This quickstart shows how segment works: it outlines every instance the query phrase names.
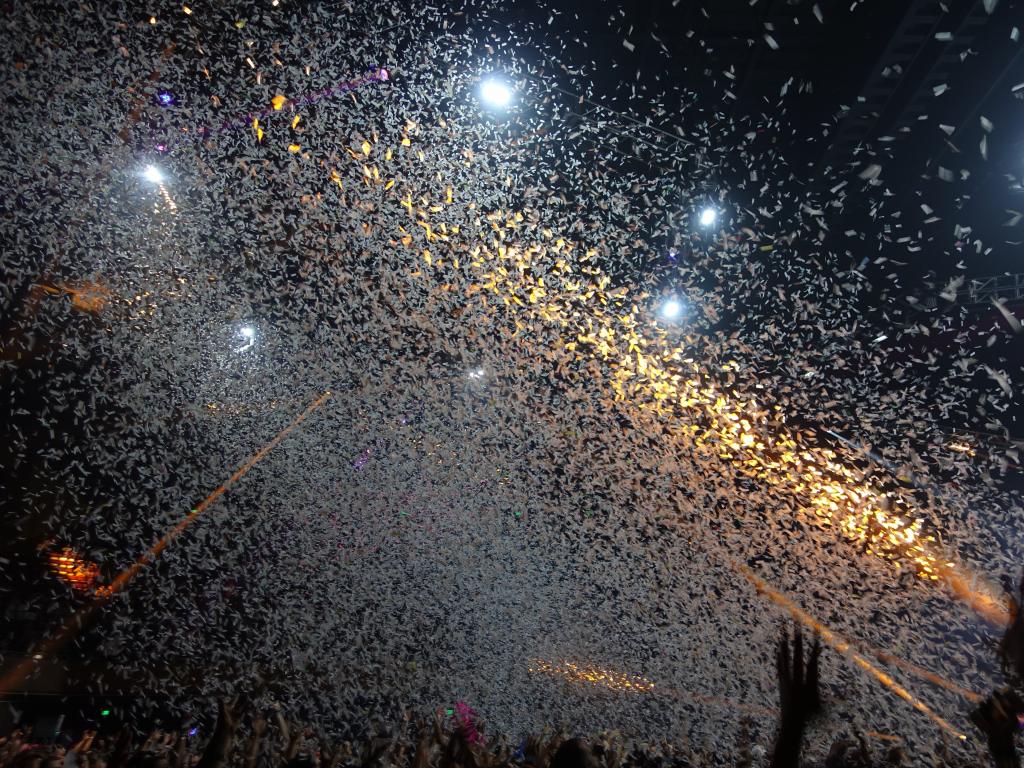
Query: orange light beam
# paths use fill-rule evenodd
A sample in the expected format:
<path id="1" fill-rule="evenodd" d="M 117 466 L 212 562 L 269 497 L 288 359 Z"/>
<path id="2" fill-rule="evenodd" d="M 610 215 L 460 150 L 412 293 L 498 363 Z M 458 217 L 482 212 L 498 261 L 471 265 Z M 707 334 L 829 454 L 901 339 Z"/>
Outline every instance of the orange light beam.
<path id="1" fill-rule="evenodd" d="M 995 589 L 985 582 L 983 590 L 969 582 L 962 573 L 967 573 L 966 569 L 962 568 L 958 571 L 947 565 L 939 570 L 954 595 L 966 603 L 981 616 L 996 626 L 1004 626 L 1010 623 L 1011 617 L 1009 611 L 1006 606 L 993 596 Z M 972 581 L 976 583 L 982 580 L 976 575 L 972 575 Z"/>
<path id="2" fill-rule="evenodd" d="M 637 676 L 613 672 L 594 667 L 583 667 L 571 662 L 552 663 L 539 659 L 531 659 L 528 669 L 533 674 L 543 673 L 553 677 L 559 677 L 571 683 L 601 687 L 618 692 L 644 693 L 669 696 L 675 699 L 685 699 L 701 704 L 731 711 L 738 711 L 761 717 L 775 717 L 779 712 L 774 708 L 751 705 L 725 698 L 706 695 L 678 688 L 656 686 L 652 681 Z"/>
<path id="3" fill-rule="evenodd" d="M 851 645 L 840 637 L 825 625 L 815 619 L 784 595 L 770 587 L 745 566 L 740 566 L 740 571 L 755 588 L 774 602 L 787 610 L 797 620 L 816 632 L 832 647 L 874 677 L 888 689 L 909 703 L 916 709 L 926 715 L 938 725 L 961 740 L 966 740 L 967 736 L 957 730 L 949 723 L 883 671 L 875 666 L 862 655 L 853 649 Z"/>
<path id="4" fill-rule="evenodd" d="M 946 679 L 918 665 L 906 661 L 887 652 L 867 646 L 857 641 L 856 645 L 866 652 L 871 654 L 884 663 L 888 663 L 916 676 L 954 693 L 973 703 L 979 703 L 985 698 L 973 691 Z"/>
<path id="5" fill-rule="evenodd" d="M 206 497 L 186 516 L 159 539 L 133 564 L 122 572 L 87 605 L 78 610 L 58 631 L 42 643 L 33 655 L 16 664 L 0 678 L 0 693 L 12 693 L 16 687 L 23 683 L 43 659 L 48 658 L 74 638 L 91 617 L 117 594 L 124 590 L 139 572 L 148 565 L 204 511 L 280 443 L 287 435 L 330 397 L 331 392 L 327 391 L 309 406 L 262 448 L 235 471 L 229 478 Z"/>

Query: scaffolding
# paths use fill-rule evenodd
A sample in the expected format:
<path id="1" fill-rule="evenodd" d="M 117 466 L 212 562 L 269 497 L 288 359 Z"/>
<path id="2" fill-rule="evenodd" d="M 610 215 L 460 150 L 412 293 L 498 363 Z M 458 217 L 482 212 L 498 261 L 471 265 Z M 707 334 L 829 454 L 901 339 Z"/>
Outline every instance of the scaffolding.
<path id="1" fill-rule="evenodd" d="M 1013 274 L 1005 273 L 995 276 L 971 280 L 967 288 L 967 298 L 966 305 L 971 306 L 989 304 L 992 300 L 1010 302 L 1024 301 L 1024 273 Z"/>

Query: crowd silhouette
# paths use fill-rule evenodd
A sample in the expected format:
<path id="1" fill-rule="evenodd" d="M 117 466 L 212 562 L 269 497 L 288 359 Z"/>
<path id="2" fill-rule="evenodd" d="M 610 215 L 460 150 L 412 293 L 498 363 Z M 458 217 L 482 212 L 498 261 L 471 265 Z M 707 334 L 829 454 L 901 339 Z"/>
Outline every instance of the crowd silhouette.
<path id="1" fill-rule="evenodd" d="M 219 701 L 215 728 L 206 740 L 198 740 L 188 721 L 172 732 L 153 730 L 140 744 L 131 726 L 107 734 L 88 729 L 74 742 L 39 743 L 29 727 L 18 727 L 0 741 L 0 768 L 225 768 L 230 765 L 245 768 L 681 768 L 726 765 L 748 768 L 765 765 L 775 768 L 822 765 L 826 768 L 871 768 L 875 766 L 932 765 L 953 768 L 994 765 L 998 768 L 1019 767 L 1015 739 L 1024 724 L 1024 576 L 1015 594 L 1009 597 L 1010 620 L 999 646 L 1008 686 L 992 692 L 969 715 L 989 753 L 973 758 L 953 755 L 941 744 L 928 756 L 908 755 L 900 745 L 874 751 L 863 733 L 835 742 L 822 762 L 804 763 L 802 753 L 806 732 L 829 713 L 822 699 L 819 662 L 822 648 L 818 637 L 808 645 L 800 628 L 783 630 L 776 656 L 780 711 L 772 751 L 750 745 L 747 723 L 740 721 L 735 755 L 712 754 L 693 747 L 662 743 L 639 745 L 627 742 L 615 733 L 603 733 L 587 738 L 549 731 L 525 737 L 516 747 L 504 736 L 489 737 L 471 709 L 461 706 L 446 725 L 439 711 L 424 720 L 407 713 L 398 728 L 356 743 L 326 739 L 309 727 L 294 727 L 278 705 L 266 716 L 250 707 L 244 696 Z"/>

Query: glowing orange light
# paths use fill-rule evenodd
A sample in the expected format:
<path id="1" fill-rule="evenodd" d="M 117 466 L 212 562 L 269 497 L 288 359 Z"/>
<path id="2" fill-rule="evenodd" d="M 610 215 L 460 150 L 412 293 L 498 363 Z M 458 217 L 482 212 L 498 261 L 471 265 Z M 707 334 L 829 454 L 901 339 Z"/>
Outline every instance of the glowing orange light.
<path id="1" fill-rule="evenodd" d="M 790 493 L 819 524 L 833 530 L 868 554 L 888 560 L 896 568 L 908 567 L 923 580 L 946 582 L 955 596 L 964 599 L 992 623 L 1003 623 L 1009 618 L 994 588 L 967 573 L 941 551 L 936 537 L 928 534 L 908 501 L 897 495 L 884 494 L 865 484 L 858 471 L 842 463 L 835 450 L 800 444 L 798 436 L 779 429 L 769 409 L 722 389 L 662 328 L 645 334 L 642 311 L 626 288 L 609 288 L 611 278 L 590 262 L 598 253 L 561 238 L 550 230 L 539 227 L 539 241 L 523 246 L 508 242 L 524 220 L 523 214 L 496 212 L 483 217 L 494 237 L 473 243 L 449 243 L 452 255 L 462 255 L 477 278 L 465 291 L 467 300 L 478 300 L 487 311 L 497 299 L 508 313 L 541 320 L 561 328 L 562 348 L 578 357 L 608 363 L 608 378 L 615 401 L 628 401 L 638 409 L 688 415 L 692 422 L 681 426 L 692 434 L 695 441 L 749 477 Z M 423 197 L 419 208 L 409 192 L 401 202 L 432 243 L 450 238 L 432 229 L 431 214 L 444 208 Z M 420 256 L 419 268 L 410 273 L 415 276 L 434 276 L 447 260 L 417 244 L 404 228 L 399 226 L 399 242 Z M 514 337 L 527 326 L 516 318 Z M 366 183 L 384 183 L 375 176 Z M 724 368 L 738 368 L 731 361 Z"/>
<path id="2" fill-rule="evenodd" d="M 967 736 L 959 731 L 885 672 L 877 667 L 855 649 L 845 640 L 828 627 L 814 618 L 786 596 L 768 586 L 765 582 L 745 567 L 741 567 L 740 571 L 760 593 L 787 610 L 795 619 L 814 631 L 834 649 L 848 658 L 888 689 L 928 717 L 940 727 L 961 740 L 966 740 Z M 977 701 L 982 698 L 974 693 L 956 686 L 955 688 L 967 693 L 971 701 Z M 938 676 L 932 676 L 932 681 L 941 680 Z"/>
<path id="3" fill-rule="evenodd" d="M 99 576 L 99 567 L 94 563 L 89 562 L 81 558 L 72 548 L 65 548 L 59 551 L 50 552 L 48 556 L 51 571 L 77 591 L 88 591 L 93 587 Z"/>
<path id="4" fill-rule="evenodd" d="M 588 684 L 605 688 L 610 690 L 646 693 L 653 691 L 655 687 L 653 682 L 641 677 L 593 666 L 581 665 L 568 661 L 553 663 L 534 658 L 529 665 L 529 672 L 540 673 L 562 678 L 575 683 Z"/>
<path id="5" fill-rule="evenodd" d="M 965 442 L 952 441 L 946 445 L 951 450 L 968 455 L 972 457 L 976 455 L 975 449 Z"/>
<path id="6" fill-rule="evenodd" d="M 156 559 L 168 545 L 193 523 L 200 514 L 213 504 L 268 454 L 293 430 L 330 397 L 332 393 L 328 390 L 280 431 L 264 446 L 235 471 L 226 481 L 207 496 L 187 515 L 171 528 L 129 567 L 123 571 L 107 585 L 95 591 L 94 599 L 78 611 L 59 629 L 42 643 L 37 653 L 8 669 L 0 679 L 0 692 L 10 691 L 23 683 L 40 661 L 51 656 L 75 637 L 97 611 L 101 609 L 111 598 L 125 589 L 135 576 Z M 69 557 L 75 554 L 66 552 L 58 553 L 58 557 Z"/>

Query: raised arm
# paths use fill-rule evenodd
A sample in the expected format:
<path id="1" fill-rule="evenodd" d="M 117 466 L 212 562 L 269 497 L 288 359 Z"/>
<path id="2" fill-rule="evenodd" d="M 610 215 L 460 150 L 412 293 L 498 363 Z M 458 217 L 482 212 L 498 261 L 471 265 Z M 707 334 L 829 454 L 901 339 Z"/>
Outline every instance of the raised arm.
<path id="1" fill-rule="evenodd" d="M 1019 762 L 1015 747 L 1015 735 L 1019 728 L 1019 717 L 1024 714 L 1024 702 L 1019 695 L 1009 689 L 996 691 L 976 708 L 971 714 L 971 720 L 985 736 L 990 753 L 997 768 L 1019 768 Z"/>
<path id="2" fill-rule="evenodd" d="M 240 697 L 229 703 L 223 699 L 219 700 L 219 710 L 217 722 L 215 729 L 198 764 L 197 768 L 222 768 L 226 765 L 238 726 L 243 705 Z"/>
<path id="3" fill-rule="evenodd" d="M 821 649 L 820 642 L 816 637 L 805 668 L 804 661 L 804 647 L 802 634 L 798 626 L 795 632 L 791 652 L 788 633 L 784 632 L 778 648 L 776 661 L 780 692 L 780 718 L 779 729 L 770 765 L 774 768 L 797 768 L 805 730 L 811 718 L 822 710 L 819 687 L 819 660 Z"/>
<path id="4" fill-rule="evenodd" d="M 262 746 L 263 740 L 267 727 L 267 720 L 261 716 L 257 716 L 252 723 L 252 731 L 248 741 L 243 760 L 243 768 L 254 768 L 258 759 Z"/>

